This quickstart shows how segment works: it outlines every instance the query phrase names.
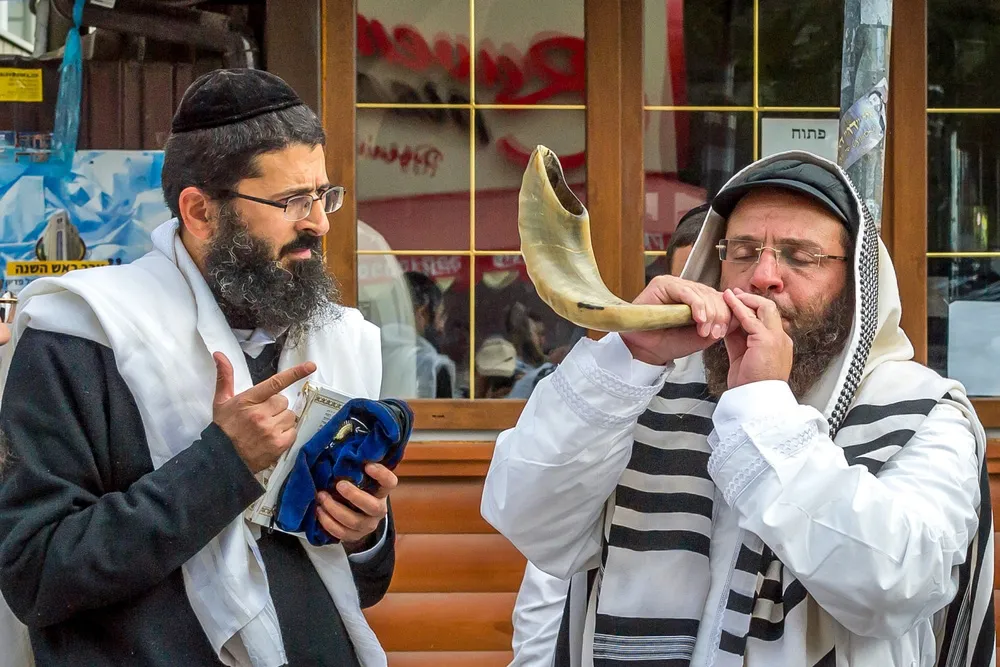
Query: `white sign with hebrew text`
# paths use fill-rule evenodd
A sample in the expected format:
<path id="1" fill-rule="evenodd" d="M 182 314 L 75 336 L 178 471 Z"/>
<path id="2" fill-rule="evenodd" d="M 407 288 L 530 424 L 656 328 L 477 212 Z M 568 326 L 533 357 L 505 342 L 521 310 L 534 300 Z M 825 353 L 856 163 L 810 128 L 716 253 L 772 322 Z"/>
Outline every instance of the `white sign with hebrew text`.
<path id="1" fill-rule="evenodd" d="M 789 150 L 804 150 L 836 162 L 838 155 L 838 145 L 839 119 L 782 118 L 764 118 L 761 122 L 761 158 Z"/>

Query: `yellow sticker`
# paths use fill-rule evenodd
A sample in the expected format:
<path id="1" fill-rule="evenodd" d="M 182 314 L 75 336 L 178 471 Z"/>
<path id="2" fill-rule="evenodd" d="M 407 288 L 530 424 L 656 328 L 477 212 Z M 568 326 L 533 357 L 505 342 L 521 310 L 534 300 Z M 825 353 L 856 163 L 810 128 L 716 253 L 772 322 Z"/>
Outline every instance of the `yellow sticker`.
<path id="1" fill-rule="evenodd" d="M 37 277 L 61 275 L 72 270 L 105 266 L 114 263 L 104 259 L 103 261 L 7 261 L 6 266 L 6 271 L 8 278 L 21 277 Z"/>
<path id="2" fill-rule="evenodd" d="M 43 102 L 43 86 L 42 69 L 0 68 L 0 102 Z"/>

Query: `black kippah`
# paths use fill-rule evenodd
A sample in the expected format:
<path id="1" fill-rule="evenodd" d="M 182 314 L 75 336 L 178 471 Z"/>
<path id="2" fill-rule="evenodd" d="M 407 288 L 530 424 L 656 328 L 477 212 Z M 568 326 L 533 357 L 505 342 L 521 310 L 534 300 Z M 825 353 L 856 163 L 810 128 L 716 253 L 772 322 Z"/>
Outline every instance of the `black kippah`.
<path id="1" fill-rule="evenodd" d="M 171 129 L 173 134 L 228 125 L 249 119 L 264 114 L 304 104 L 292 88 L 279 77 L 262 70 L 241 68 L 214 70 L 200 77 L 187 89 L 173 118 Z"/>

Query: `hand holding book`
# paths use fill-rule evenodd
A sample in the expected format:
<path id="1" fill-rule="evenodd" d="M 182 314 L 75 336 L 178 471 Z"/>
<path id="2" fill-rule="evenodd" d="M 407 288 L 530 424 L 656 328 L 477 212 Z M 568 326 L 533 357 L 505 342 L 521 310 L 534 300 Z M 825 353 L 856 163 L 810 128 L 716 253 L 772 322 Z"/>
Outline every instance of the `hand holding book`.
<path id="1" fill-rule="evenodd" d="M 310 543 L 319 546 L 336 542 L 343 538 L 355 541 L 374 529 L 384 515 L 385 497 L 395 484 L 395 477 L 391 472 L 401 459 L 412 429 L 413 414 L 404 402 L 393 399 L 382 401 L 352 398 L 299 450 L 279 494 L 274 525 L 284 532 L 304 533 Z M 350 489 L 338 490 L 343 481 L 357 487 L 357 494 Z M 341 531 L 335 524 L 345 526 L 349 530 Z M 324 494 L 329 497 L 330 503 L 322 502 Z M 324 509 L 317 513 L 318 501 Z"/>

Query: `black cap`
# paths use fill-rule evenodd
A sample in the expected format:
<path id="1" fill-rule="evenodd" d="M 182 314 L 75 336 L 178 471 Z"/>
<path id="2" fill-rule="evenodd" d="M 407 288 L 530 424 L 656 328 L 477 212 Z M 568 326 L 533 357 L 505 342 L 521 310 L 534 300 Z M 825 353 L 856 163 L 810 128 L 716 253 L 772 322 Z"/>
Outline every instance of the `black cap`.
<path id="1" fill-rule="evenodd" d="M 171 132 L 176 134 L 195 130 L 212 128 L 232 124 L 265 114 L 304 104 L 292 88 L 281 78 L 262 70 L 240 68 L 214 70 L 200 77 L 192 83 L 185 93 L 172 120 Z"/>
<path id="2" fill-rule="evenodd" d="M 820 204 L 844 223 L 852 233 L 856 233 L 860 225 L 855 199 L 849 188 L 840 177 L 821 166 L 796 159 L 786 159 L 776 161 L 748 175 L 744 181 L 723 189 L 717 194 L 712 203 L 712 209 L 727 219 L 739 202 L 749 191 L 759 188 L 776 188 L 790 190 L 807 196 Z"/>

